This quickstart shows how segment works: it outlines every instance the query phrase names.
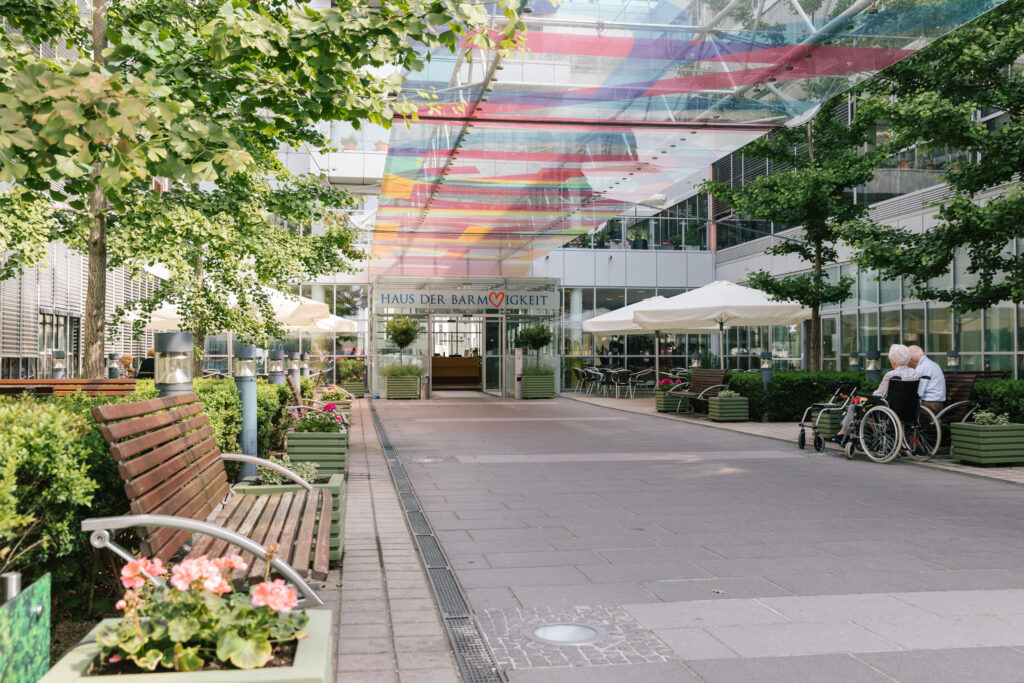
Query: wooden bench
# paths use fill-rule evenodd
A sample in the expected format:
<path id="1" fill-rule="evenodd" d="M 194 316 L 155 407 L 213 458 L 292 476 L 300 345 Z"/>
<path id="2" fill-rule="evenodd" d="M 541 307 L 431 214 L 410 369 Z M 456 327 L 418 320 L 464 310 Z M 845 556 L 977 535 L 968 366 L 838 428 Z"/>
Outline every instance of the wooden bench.
<path id="1" fill-rule="evenodd" d="M 690 378 L 689 382 L 675 386 L 666 393 L 667 396 L 688 398 L 691 405 L 696 401 L 706 402 L 710 397 L 717 396 L 720 391 L 728 386 L 725 382 L 727 370 L 717 369 L 702 369 L 698 368 L 690 370 Z M 682 402 L 678 403 L 676 411 L 677 413 Z"/>
<path id="2" fill-rule="evenodd" d="M 91 396 L 104 395 L 124 396 L 134 393 L 136 388 L 136 379 L 1 379 L 0 384 L 0 392 L 5 394 L 22 392 L 28 390 L 33 390 L 38 394 L 49 393 L 60 396 L 71 395 L 79 390 Z"/>
<path id="3" fill-rule="evenodd" d="M 116 461 L 133 515 L 85 520 L 81 528 L 90 533 L 93 547 L 107 547 L 128 560 L 133 558 L 113 542 L 109 531 L 144 526 L 143 554 L 167 561 L 180 553 L 195 533 L 199 535 L 184 557 L 221 556 L 232 546 L 240 548 L 249 569 L 235 572 L 231 579 L 240 585 L 261 581 L 266 567 L 266 548 L 277 544 L 277 556 L 271 560 L 271 567 L 297 587 L 306 604 L 323 604 L 304 578 L 326 579 L 329 566 L 332 496 L 330 491 L 312 487 L 288 469 L 252 456 L 220 453 L 212 428 L 195 393 L 133 403 L 96 406 L 92 411 Z M 259 495 L 232 495 L 223 460 L 236 460 L 274 469 L 301 486 L 299 492 Z"/>
<path id="4" fill-rule="evenodd" d="M 965 422 L 978 407 L 978 402 L 971 399 L 974 385 L 976 381 L 986 379 L 1004 379 L 1010 376 L 1009 371 L 968 371 L 951 373 L 944 372 L 946 388 L 946 398 L 945 405 L 936 417 L 942 422 Z"/>

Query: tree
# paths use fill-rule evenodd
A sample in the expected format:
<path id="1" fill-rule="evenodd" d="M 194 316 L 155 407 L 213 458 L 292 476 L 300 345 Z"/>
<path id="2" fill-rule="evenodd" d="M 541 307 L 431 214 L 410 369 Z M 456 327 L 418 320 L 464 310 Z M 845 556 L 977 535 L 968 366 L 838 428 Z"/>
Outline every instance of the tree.
<path id="1" fill-rule="evenodd" d="M 102 376 L 109 228 L 129 200 L 128 195 L 160 177 L 188 185 L 206 181 L 220 182 L 235 174 L 267 167 L 281 144 L 323 147 L 326 142 L 314 126 L 325 119 L 390 125 L 395 115 L 414 115 L 417 107 L 399 96 L 400 72 L 420 70 L 426 49 L 468 46 L 512 48 L 524 26 L 516 14 L 518 0 L 467 2 L 459 0 L 340 0 L 330 9 L 315 10 L 299 0 L 108 0 L 92 0 L 91 26 L 84 26 L 73 0 L 0 0 L 0 14 L 14 30 L 0 35 L 0 181 L 16 184 L 6 201 L 19 207 L 0 229 L 0 253 L 14 246 L 18 258 L 5 264 L 2 274 L 11 275 L 39 261 L 39 245 L 59 238 L 88 252 L 89 267 L 84 336 L 84 370 L 87 377 Z M 73 57 L 39 57 L 38 44 L 65 45 Z M 500 31 L 485 30 L 489 10 L 505 13 L 507 21 Z M 41 225 L 33 219 L 53 202 L 55 218 Z"/>
<path id="2" fill-rule="evenodd" d="M 1018 182 L 981 201 L 978 196 L 1017 180 L 1024 171 L 1024 94 L 1019 73 L 1019 61 L 1024 54 L 1024 0 L 1012 0 L 939 40 L 925 50 L 883 71 L 870 85 L 862 115 L 887 120 L 894 149 L 942 144 L 959 152 L 943 175 L 950 189 L 937 208 L 940 223 L 923 234 L 896 227 L 868 225 L 854 226 L 843 234 L 859 251 L 858 264 L 878 270 L 882 278 L 904 277 L 920 297 L 948 302 L 959 313 L 986 308 L 1003 301 L 1024 302 L 1024 259 L 1012 253 L 1012 241 L 1024 238 L 1024 190 Z M 952 271 L 955 256 L 968 257 L 966 271 L 976 283 L 943 288 L 930 281 Z M 976 121 L 976 111 L 1003 111 L 999 118 L 985 122 Z"/>
<path id="3" fill-rule="evenodd" d="M 519 332 L 519 341 L 528 348 L 537 352 L 536 359 L 536 366 L 540 367 L 540 350 L 549 345 L 553 339 L 553 334 L 549 327 L 542 325 L 523 327 Z"/>
<path id="4" fill-rule="evenodd" d="M 420 327 L 418 322 L 406 316 L 397 316 L 390 319 L 385 326 L 385 332 L 386 338 L 399 348 L 400 354 L 399 361 L 399 365 L 403 366 L 403 360 L 404 350 L 416 340 L 420 332 Z"/>
<path id="5" fill-rule="evenodd" d="M 887 153 L 880 147 L 864 152 L 863 148 L 871 142 L 872 126 L 860 119 L 849 125 L 831 115 L 836 101 L 824 104 L 821 113 L 803 126 L 776 131 L 747 145 L 743 151 L 746 156 L 764 158 L 790 168 L 759 176 L 741 188 L 716 181 L 704 181 L 700 189 L 729 204 L 736 213 L 748 218 L 770 221 L 782 226 L 801 228 L 798 238 L 785 238 L 766 249 L 766 253 L 777 255 L 792 254 L 809 264 L 811 271 L 778 278 L 763 270 L 749 273 L 748 281 L 751 286 L 767 293 L 772 300 L 795 300 L 811 310 L 809 368 L 821 370 L 820 309 L 822 304 L 841 302 L 848 297 L 853 280 L 848 275 L 829 283 L 823 272 L 824 266 L 837 260 L 836 244 L 844 226 L 866 223 L 867 205 L 853 203 L 851 189 L 872 179 L 876 167 Z"/>
<path id="6" fill-rule="evenodd" d="M 348 192 L 328 187 L 322 178 L 315 176 L 254 176 L 240 172 L 208 190 L 179 186 L 162 193 L 140 192 L 129 195 L 110 235 L 111 265 L 128 267 L 134 274 L 157 262 L 170 272 L 151 295 L 115 314 L 118 321 L 130 312 L 134 314 L 133 327 L 140 334 L 155 309 L 168 304 L 176 305 L 184 327 L 193 331 L 197 372 L 201 367 L 206 335 L 229 329 L 245 341 L 262 343 L 283 333 L 270 304 L 271 290 L 286 291 L 292 282 L 313 280 L 321 275 L 349 270 L 351 261 L 363 258 L 363 253 L 353 247 L 354 233 L 345 216 L 336 211 L 353 203 Z"/>

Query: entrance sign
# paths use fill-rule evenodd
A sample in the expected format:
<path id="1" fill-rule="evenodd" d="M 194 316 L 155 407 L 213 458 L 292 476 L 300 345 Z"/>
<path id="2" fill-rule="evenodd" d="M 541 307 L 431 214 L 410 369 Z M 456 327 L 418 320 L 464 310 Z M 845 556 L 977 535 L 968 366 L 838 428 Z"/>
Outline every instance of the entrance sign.
<path id="1" fill-rule="evenodd" d="M 387 289 L 378 287 L 374 293 L 375 303 L 379 306 L 398 306 L 441 307 L 453 309 L 475 310 L 482 309 L 529 309 L 549 311 L 557 311 L 561 305 L 557 292 L 522 292 L 494 290 L 444 290 L 416 291 Z"/>

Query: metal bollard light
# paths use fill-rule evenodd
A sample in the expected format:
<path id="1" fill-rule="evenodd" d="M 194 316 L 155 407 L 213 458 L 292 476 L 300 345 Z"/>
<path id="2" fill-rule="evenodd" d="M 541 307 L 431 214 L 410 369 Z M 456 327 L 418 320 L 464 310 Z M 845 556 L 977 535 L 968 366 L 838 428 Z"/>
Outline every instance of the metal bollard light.
<path id="1" fill-rule="evenodd" d="M 155 385 L 160 397 L 174 396 L 193 392 L 193 336 L 191 332 L 175 332 L 159 332 L 154 335 L 154 373 Z"/>
<path id="2" fill-rule="evenodd" d="M 235 382 L 240 396 L 242 419 L 240 438 L 241 451 L 244 455 L 257 456 L 257 359 L 260 349 L 252 345 L 240 345 L 234 355 L 233 372 Z M 257 465 L 250 463 L 242 463 L 240 474 L 241 478 L 254 477 L 257 473 Z"/>
<path id="3" fill-rule="evenodd" d="M 285 355 L 283 350 L 272 350 L 269 352 L 268 365 L 268 379 L 271 384 L 285 385 Z"/>

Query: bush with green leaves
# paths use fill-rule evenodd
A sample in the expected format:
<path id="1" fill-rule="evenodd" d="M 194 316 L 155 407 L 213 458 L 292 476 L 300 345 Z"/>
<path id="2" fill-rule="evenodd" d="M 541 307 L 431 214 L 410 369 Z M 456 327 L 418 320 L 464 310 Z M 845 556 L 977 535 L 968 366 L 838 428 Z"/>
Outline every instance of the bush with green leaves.
<path id="1" fill-rule="evenodd" d="M 973 415 L 973 423 L 980 425 L 1007 425 L 1011 423 L 1009 415 L 1005 413 L 1001 414 L 986 410 L 978 410 Z"/>
<path id="2" fill-rule="evenodd" d="M 742 394 L 734 390 L 728 389 L 722 389 L 717 395 L 718 398 L 737 398 L 742 397 Z"/>
<path id="3" fill-rule="evenodd" d="M 551 344 L 554 335 L 547 325 L 537 325 L 524 327 L 519 330 L 518 339 L 525 347 L 536 352 L 536 358 L 535 365 L 540 366 L 540 350 Z"/>
<path id="4" fill-rule="evenodd" d="M 385 335 L 387 339 L 399 349 L 399 365 L 403 364 L 403 357 L 405 349 L 409 346 L 416 340 L 420 333 L 420 326 L 418 322 L 407 316 L 397 316 L 390 319 L 385 326 Z"/>
<path id="5" fill-rule="evenodd" d="M 423 373 L 423 368 L 415 364 L 411 364 L 407 366 L 399 363 L 392 363 L 383 367 L 381 371 L 382 375 L 388 377 L 421 376 Z"/>
<path id="6" fill-rule="evenodd" d="M 314 395 L 315 384 L 311 378 L 307 377 L 300 377 L 299 387 L 300 385 L 300 394 L 302 398 L 312 399 Z"/>
<path id="7" fill-rule="evenodd" d="M 271 384 L 260 381 L 257 386 L 257 455 L 262 458 L 266 458 L 272 450 L 278 451 L 283 448 L 285 435 L 292 422 L 290 414 L 284 408 L 291 404 L 291 394 L 286 385 Z"/>
<path id="8" fill-rule="evenodd" d="M 240 453 L 238 438 L 241 426 L 241 401 L 234 379 L 196 379 L 194 383 L 194 389 L 210 421 L 220 450 L 227 453 Z"/>
<path id="9" fill-rule="evenodd" d="M 336 368 L 336 373 L 339 381 L 362 381 L 365 377 L 365 364 L 359 360 L 349 359 L 338 361 Z"/>
<path id="10" fill-rule="evenodd" d="M 539 365 L 535 366 L 524 366 L 522 369 L 522 376 L 552 376 L 555 374 L 555 370 L 552 366 L 544 365 Z"/>
<path id="11" fill-rule="evenodd" d="M 1024 380 L 999 379 L 976 380 L 972 392 L 972 397 L 979 401 L 983 409 L 998 413 L 1006 413 L 1013 423 L 1024 423 Z"/>
<path id="12" fill-rule="evenodd" d="M 324 409 L 312 409 L 305 411 L 299 419 L 295 422 L 294 431 L 299 432 L 309 432 L 334 433 L 344 431 L 344 418 L 332 408 L 333 404 L 327 404 Z"/>
<path id="13" fill-rule="evenodd" d="M 321 397 L 323 402 L 346 402 L 352 400 L 349 394 L 340 389 L 327 389 Z"/>
<path id="14" fill-rule="evenodd" d="M 761 421 L 764 411 L 765 391 L 760 373 L 754 373 L 734 370 L 729 370 L 725 378 L 730 390 L 748 399 L 750 421 Z"/>
<path id="15" fill-rule="evenodd" d="M 313 483 L 318 475 L 318 464 L 314 462 L 292 462 L 286 453 L 280 458 L 272 456 L 267 459 L 290 470 L 308 483 Z M 260 467 L 257 474 L 259 483 L 265 485 L 277 485 L 294 483 L 282 474 L 270 468 Z"/>
<path id="16" fill-rule="evenodd" d="M 93 446 L 85 440 L 91 431 L 89 421 L 75 411 L 63 409 L 60 405 L 26 396 L 17 400 L 7 400 L 0 403 L 0 504 L 0 572 L 22 571 L 30 580 L 44 572 L 58 560 L 71 554 L 81 547 L 80 520 L 89 510 L 98 483 L 90 476 L 88 464 Z"/>

